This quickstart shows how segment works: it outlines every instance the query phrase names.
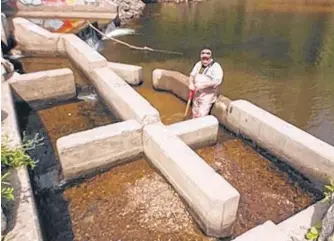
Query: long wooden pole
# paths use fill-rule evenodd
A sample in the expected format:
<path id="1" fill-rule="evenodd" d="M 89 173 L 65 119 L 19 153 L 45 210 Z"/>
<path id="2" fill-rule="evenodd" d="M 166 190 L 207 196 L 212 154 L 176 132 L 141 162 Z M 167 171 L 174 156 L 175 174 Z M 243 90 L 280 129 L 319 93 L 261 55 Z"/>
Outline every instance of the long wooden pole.
<path id="1" fill-rule="evenodd" d="M 185 118 L 188 114 L 188 111 L 192 100 L 193 98 L 194 91 L 191 90 L 189 93 L 188 100 L 186 108 L 184 115 Z"/>

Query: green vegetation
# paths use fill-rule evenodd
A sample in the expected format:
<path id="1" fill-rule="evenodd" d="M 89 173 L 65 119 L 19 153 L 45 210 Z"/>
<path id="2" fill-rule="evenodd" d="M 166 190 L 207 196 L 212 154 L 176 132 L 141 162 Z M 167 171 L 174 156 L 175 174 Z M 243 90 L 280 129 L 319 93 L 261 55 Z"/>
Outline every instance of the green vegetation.
<path id="1" fill-rule="evenodd" d="M 318 240 L 322 227 L 322 226 L 321 222 L 310 228 L 306 235 L 306 239 L 311 241 L 315 241 Z M 332 195 L 334 192 L 334 178 L 330 183 L 329 185 L 325 185 L 324 198 L 322 201 L 323 202 L 327 202 L 331 200 Z"/>
<path id="2" fill-rule="evenodd" d="M 37 147 L 43 139 L 36 135 L 34 139 L 30 140 L 26 139 L 24 134 L 23 143 L 21 146 L 15 147 L 9 147 L 8 144 L 9 142 L 7 137 L 2 137 L 1 150 L 1 197 L 10 200 L 14 200 L 14 193 L 13 195 L 14 190 L 11 186 L 9 182 L 5 181 L 8 179 L 10 169 L 25 166 L 29 167 L 33 169 L 36 165 L 36 161 L 31 158 L 26 152 Z"/>

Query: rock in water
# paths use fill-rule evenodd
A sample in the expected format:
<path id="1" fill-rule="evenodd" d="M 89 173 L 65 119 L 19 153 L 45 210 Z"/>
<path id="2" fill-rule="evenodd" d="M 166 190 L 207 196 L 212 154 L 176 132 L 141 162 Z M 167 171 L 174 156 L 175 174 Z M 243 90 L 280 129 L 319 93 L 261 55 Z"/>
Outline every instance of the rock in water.
<path id="1" fill-rule="evenodd" d="M 3 212 L 2 207 L 1 208 L 1 231 L 2 235 L 6 230 L 7 228 L 7 219 Z"/>
<path id="2" fill-rule="evenodd" d="M 318 241 L 333 241 L 334 235 L 334 194 L 332 194 L 331 203 L 331 205 L 327 211 L 322 221 L 322 228 L 319 236 Z"/>

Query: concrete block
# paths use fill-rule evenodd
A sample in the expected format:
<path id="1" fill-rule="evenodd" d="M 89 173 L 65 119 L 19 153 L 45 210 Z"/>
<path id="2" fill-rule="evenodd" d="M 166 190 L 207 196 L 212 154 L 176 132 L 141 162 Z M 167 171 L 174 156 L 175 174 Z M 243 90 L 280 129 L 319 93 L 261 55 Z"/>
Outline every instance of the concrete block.
<path id="1" fill-rule="evenodd" d="M 23 18 L 14 18 L 13 23 L 15 31 L 15 37 L 19 45 L 24 51 L 32 54 L 45 55 L 65 55 L 65 50 L 59 42 L 61 42 L 60 34 L 54 34 Z"/>
<path id="2" fill-rule="evenodd" d="M 113 166 L 119 163 L 139 156 L 139 154 L 143 152 L 142 141 L 142 126 L 134 120 L 127 121 L 96 128 L 62 137 L 57 140 L 57 146 L 64 179 L 67 180 L 105 168 Z"/>
<path id="3" fill-rule="evenodd" d="M 12 216 L 11 220 L 15 220 L 14 226 L 11 227 L 4 240 L 27 241 L 43 241 L 42 237 L 35 202 L 31 186 L 28 172 L 26 167 L 22 167 L 11 171 L 10 176 L 10 182 L 15 191 L 14 193 L 15 199 Z M 8 83 L 2 83 L 1 88 L 1 109 L 2 123 L 1 127 L 2 133 L 2 142 L 4 137 L 8 138 L 7 146 L 14 147 L 21 145 L 21 140 L 12 96 L 10 88 Z"/>
<path id="4" fill-rule="evenodd" d="M 188 85 L 188 81 L 189 77 L 180 73 L 180 72 L 161 69 L 155 69 L 152 74 L 152 79 L 154 88 L 158 90 L 164 90 L 172 92 L 174 94 L 180 98 L 187 101 L 189 92 Z"/>
<path id="5" fill-rule="evenodd" d="M 100 95 L 103 99 L 112 112 L 119 116 L 121 119 L 126 120 L 134 119 L 143 125 L 155 123 L 160 121 L 160 116 L 158 111 L 145 99 L 115 73 L 107 67 L 105 68 L 101 68 L 95 69 L 93 73 L 90 78 L 95 87 L 98 91 Z"/>
<path id="6" fill-rule="evenodd" d="M 73 34 L 64 34 L 59 38 L 64 40 L 65 44 L 65 46 L 68 56 L 84 73 L 88 74 L 94 70 L 95 68 L 99 68 L 106 67 L 107 65 L 107 60 L 101 55 L 96 51 L 93 49 L 82 40 L 80 38 Z"/>
<path id="7" fill-rule="evenodd" d="M 15 14 L 18 16 L 30 17 L 41 18 L 65 18 L 88 19 L 114 19 L 116 16 L 116 5 L 112 4 L 104 4 L 100 5 L 90 4 L 79 4 L 69 5 L 65 4 L 60 7 L 58 4 L 44 5 L 46 4 L 36 5 L 29 5 L 21 3 L 18 0 L 17 5 L 18 12 Z"/>
<path id="8" fill-rule="evenodd" d="M 111 20 L 115 18 L 116 17 L 116 13 L 112 12 L 91 12 L 81 11 L 71 12 L 65 11 L 67 12 L 57 11 L 37 11 L 21 10 L 16 13 L 16 16 L 30 18 L 62 18 L 81 19 L 85 19 L 89 20 L 94 19 L 105 20 L 109 19 Z M 57 8 L 60 9 L 62 8 Z"/>
<path id="9" fill-rule="evenodd" d="M 132 85 L 138 85 L 142 83 L 143 81 L 143 70 L 141 66 L 132 65 L 119 63 L 109 62 L 108 63 L 108 67 L 123 79 L 129 84 Z"/>
<path id="10" fill-rule="evenodd" d="M 168 130 L 176 135 L 185 143 L 192 148 L 196 149 L 215 144 L 217 141 L 219 126 L 218 119 L 210 115 L 203 117 L 189 120 L 174 124 L 167 126 Z"/>
<path id="11" fill-rule="evenodd" d="M 234 239 L 233 241 L 283 241 L 293 241 L 283 232 L 271 221 L 267 221 L 261 225 L 259 225 Z"/>
<path id="12" fill-rule="evenodd" d="M 232 101 L 228 98 L 222 95 L 219 95 L 211 111 L 211 115 L 215 116 L 218 119 L 219 123 L 226 126 L 227 122 L 227 118 L 230 104 Z M 236 130 L 236 129 L 230 126 L 231 130 L 232 131 Z"/>
<path id="13" fill-rule="evenodd" d="M 278 224 L 277 226 L 284 232 L 294 240 L 302 241 L 306 241 L 305 236 L 309 228 L 315 225 L 320 222 L 328 209 L 330 204 L 329 202 L 324 203 L 319 201 L 289 218 Z"/>
<path id="14" fill-rule="evenodd" d="M 48 102 L 54 102 L 66 100 L 76 97 L 76 89 L 73 72 L 67 68 L 62 69 L 58 69 L 25 74 L 16 76 L 17 77 L 9 79 L 8 81 L 20 101 L 25 101 L 29 103 L 32 108 L 36 109 L 44 105 Z"/>
<path id="15" fill-rule="evenodd" d="M 1 124 L 2 140 L 6 135 L 8 139 L 7 145 L 10 147 L 15 147 L 20 145 L 21 143 L 20 133 L 18 125 L 17 119 L 12 93 L 9 84 L 6 82 L 2 82 L 1 85 L 1 120 L 2 126 Z"/>
<path id="16" fill-rule="evenodd" d="M 201 158 L 183 142 L 183 141 L 161 124 L 145 125 L 143 135 L 144 151 L 147 157 L 169 182 L 187 203 L 195 220 L 203 230 L 206 235 L 218 237 L 226 237 L 231 235 L 232 225 L 235 220 L 240 196 L 237 190 L 230 185 L 223 177 L 218 174 Z"/>
<path id="17" fill-rule="evenodd" d="M 334 147 L 286 122 L 266 111 L 254 105 L 247 101 L 241 100 L 237 100 L 230 103 L 230 110 L 227 119 L 227 126 L 231 125 L 237 127 L 237 132 L 255 141 L 260 146 L 268 150 L 278 158 L 283 160 L 314 181 L 318 188 L 322 187 L 317 181 L 317 179 L 328 184 L 333 177 L 334 169 Z"/>

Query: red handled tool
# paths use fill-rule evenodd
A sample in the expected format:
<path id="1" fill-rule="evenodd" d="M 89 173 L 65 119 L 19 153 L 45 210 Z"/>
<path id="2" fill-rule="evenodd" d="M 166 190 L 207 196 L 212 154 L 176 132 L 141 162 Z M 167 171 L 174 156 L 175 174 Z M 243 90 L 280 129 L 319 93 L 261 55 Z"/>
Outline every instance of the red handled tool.
<path id="1" fill-rule="evenodd" d="M 189 92 L 187 105 L 184 115 L 184 117 L 186 117 L 188 113 L 188 110 L 190 106 L 190 104 L 193 98 L 195 90 L 194 92 L 194 90 L 190 90 Z"/>

